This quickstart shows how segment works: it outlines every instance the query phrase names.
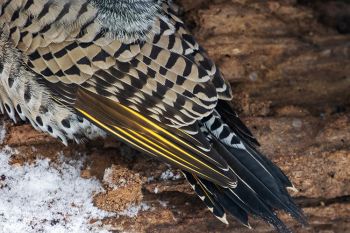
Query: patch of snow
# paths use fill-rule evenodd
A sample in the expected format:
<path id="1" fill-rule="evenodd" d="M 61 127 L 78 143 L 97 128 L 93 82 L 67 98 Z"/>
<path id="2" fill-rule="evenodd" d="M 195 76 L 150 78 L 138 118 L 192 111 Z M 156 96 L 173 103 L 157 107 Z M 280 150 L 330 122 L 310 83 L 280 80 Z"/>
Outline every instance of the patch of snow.
<path id="1" fill-rule="evenodd" d="M 2 123 L 0 126 L 0 144 L 1 144 L 3 143 L 6 136 L 6 130 L 5 123 L 3 120 Z"/>
<path id="2" fill-rule="evenodd" d="M 114 189 L 118 188 L 118 186 L 113 180 L 113 169 L 111 168 L 106 168 L 104 174 L 103 181 L 108 184 L 109 187 Z"/>
<path id="3" fill-rule="evenodd" d="M 136 217 L 139 213 L 141 211 L 146 211 L 150 209 L 151 207 L 145 203 L 142 202 L 141 204 L 137 205 L 132 205 L 128 208 L 118 213 L 120 215 L 131 217 Z"/>
<path id="4" fill-rule="evenodd" d="M 176 175 L 173 173 L 171 169 L 167 169 L 166 171 L 161 174 L 160 178 L 163 180 L 177 180 L 181 178 L 181 175 L 180 174 L 176 174 Z"/>
<path id="5" fill-rule="evenodd" d="M 109 232 L 106 228 L 102 226 L 101 220 L 106 217 L 114 216 L 114 214 L 101 210 L 93 205 L 93 195 L 98 192 L 104 191 L 99 181 L 95 179 L 85 179 L 80 177 L 81 169 L 84 162 L 75 160 L 67 162 L 63 161 L 56 164 L 47 159 L 38 159 L 32 164 L 25 164 L 21 166 L 9 164 L 11 155 L 15 153 L 12 149 L 7 147 L 0 152 L 0 232 L 13 233 L 34 233 L 38 232 L 49 233 L 95 233 L 93 232 L 105 233 Z"/>

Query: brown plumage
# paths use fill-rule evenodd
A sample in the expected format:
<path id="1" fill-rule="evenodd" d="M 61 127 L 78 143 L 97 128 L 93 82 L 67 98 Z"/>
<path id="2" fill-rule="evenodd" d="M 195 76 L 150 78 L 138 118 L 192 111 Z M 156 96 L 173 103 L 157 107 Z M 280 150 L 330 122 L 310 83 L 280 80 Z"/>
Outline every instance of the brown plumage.
<path id="1" fill-rule="evenodd" d="M 14 120 L 15 109 L 22 119 L 29 119 L 36 128 L 45 131 L 67 143 L 68 138 L 79 142 L 83 137 L 92 138 L 108 133 L 141 151 L 183 169 L 187 178 L 197 193 L 219 219 L 226 222 L 225 211 L 230 213 L 248 226 L 248 213 L 260 217 L 273 224 L 279 231 L 288 231 L 274 213 L 275 208 L 285 210 L 302 222 L 304 218 L 286 191 L 286 187 L 292 186 L 288 179 L 279 169 L 256 150 L 257 141 L 226 102 L 232 98 L 231 89 L 217 68 L 187 30 L 168 1 L 142 1 L 120 0 L 112 3 L 123 8 L 123 13 L 116 8 L 109 7 L 110 2 L 105 0 L 2 0 L 0 4 L 0 25 L 2 29 L 0 39 L 0 62 L 3 67 L 1 78 L 0 95 L 6 110 Z"/>

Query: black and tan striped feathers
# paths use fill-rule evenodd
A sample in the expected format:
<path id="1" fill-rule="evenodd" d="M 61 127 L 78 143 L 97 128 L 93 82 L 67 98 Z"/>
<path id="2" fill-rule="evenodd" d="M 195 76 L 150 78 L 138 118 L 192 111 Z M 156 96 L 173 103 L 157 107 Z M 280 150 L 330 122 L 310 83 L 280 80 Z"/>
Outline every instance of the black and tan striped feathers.
<path id="1" fill-rule="evenodd" d="M 74 1 L 12 0 L 2 5 L 0 20 L 4 26 L 4 31 L 18 50 L 24 55 L 24 61 L 33 71 L 47 80 L 48 85 L 56 94 L 58 101 L 69 105 L 97 124 L 100 122 L 109 127 L 109 131 L 115 131 L 129 142 L 138 139 L 137 148 L 148 146 L 153 148 L 146 151 L 182 168 L 224 186 L 234 187 L 235 177 L 221 157 L 213 153 L 205 141 L 199 142 L 197 149 L 188 147 L 195 138 L 187 135 L 183 141 L 178 140 L 175 145 L 169 138 L 163 139 L 170 145 L 165 145 L 149 133 L 157 130 L 145 121 L 134 123 L 141 119 L 134 114 L 140 114 L 155 126 L 157 121 L 162 125 L 161 129 L 169 134 L 185 135 L 184 131 L 176 128 L 194 129 L 195 122 L 210 114 L 214 109 L 219 98 L 230 98 L 229 86 L 224 82 L 219 72 L 203 51 L 185 29 L 183 23 L 171 12 L 171 8 L 164 2 L 162 14 L 154 15 L 154 26 L 148 33 L 147 39 L 129 42 L 127 37 L 124 41 L 115 39 L 108 25 L 103 25 L 98 19 L 98 9 L 86 1 L 80 0 Z M 116 114 L 123 108 L 130 110 L 122 114 Z M 67 86 L 74 86 L 67 94 Z M 200 134 L 195 130 L 189 130 L 193 133 Z M 108 118 L 113 121 L 107 123 Z M 160 137 L 158 131 L 155 136 Z M 210 152 L 214 158 L 209 157 Z"/>
<path id="2" fill-rule="evenodd" d="M 134 41 L 129 43 L 116 40 L 105 25 L 101 25 L 96 19 L 98 11 L 83 1 L 25 1 L 15 0 L 3 5 L 1 20 L 7 22 L 5 26 L 14 45 L 26 56 L 25 61 L 31 69 L 51 82 L 57 82 L 83 84 L 92 92 L 109 93 L 109 97 L 119 101 L 124 96 L 118 96 L 113 92 L 123 92 L 129 88 L 127 99 L 134 104 L 133 108 L 137 110 L 137 105 L 152 104 L 147 108 L 153 112 L 152 116 L 159 120 L 159 116 L 170 112 L 171 107 L 179 110 L 177 114 L 173 114 L 167 121 L 174 126 L 190 124 L 199 119 L 210 114 L 219 98 L 231 99 L 230 88 L 223 80 L 219 72 L 191 36 L 186 32 L 181 21 L 170 12 L 170 8 L 165 3 L 163 7 L 165 13 L 155 17 L 155 21 L 146 41 Z"/>

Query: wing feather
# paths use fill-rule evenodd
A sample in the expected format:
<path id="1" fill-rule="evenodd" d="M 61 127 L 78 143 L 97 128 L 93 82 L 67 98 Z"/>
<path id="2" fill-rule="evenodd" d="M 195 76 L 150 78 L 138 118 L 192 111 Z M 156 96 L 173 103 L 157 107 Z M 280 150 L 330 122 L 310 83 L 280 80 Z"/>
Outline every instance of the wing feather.
<path id="1" fill-rule="evenodd" d="M 121 41 L 114 38 L 107 27 L 96 20 L 98 10 L 86 0 L 64 1 L 30 0 L 14 0 L 9 2 L 10 8 L 3 10 L 5 16 L 0 16 L 0 20 L 8 30 L 8 35 L 16 46 L 24 55 L 23 59 L 33 71 L 47 81 L 46 85 L 55 91 L 55 97 L 58 101 L 75 108 L 78 112 L 119 138 L 146 152 L 178 166 L 201 177 L 212 181 L 225 187 L 233 187 L 236 179 L 225 160 L 211 147 L 199 130 L 196 121 L 212 113 L 221 95 L 224 82 L 217 72 L 216 68 L 185 29 L 182 22 L 170 11 L 155 18 L 155 25 L 147 39 L 142 41 Z M 21 17 L 16 20 L 11 18 L 18 13 Z M 66 91 L 68 86 L 73 86 L 73 88 Z"/>
<path id="2" fill-rule="evenodd" d="M 201 177 L 212 181 L 226 187 L 234 187 L 236 178 L 228 168 L 228 166 L 223 159 L 219 160 L 211 158 L 211 153 L 208 153 L 190 144 L 188 139 L 182 138 L 187 134 L 177 133 L 178 130 L 154 123 L 152 120 L 131 109 L 116 102 L 87 91 L 80 90 L 77 95 L 75 107 L 82 115 L 126 142 L 132 141 L 134 146 L 145 148 L 147 153 L 150 153 L 165 161 L 180 167 L 185 170 L 196 174 Z M 192 138 L 188 134 L 186 138 Z M 217 153 L 213 155 L 219 156 Z M 194 138 L 189 141 L 194 141 Z"/>

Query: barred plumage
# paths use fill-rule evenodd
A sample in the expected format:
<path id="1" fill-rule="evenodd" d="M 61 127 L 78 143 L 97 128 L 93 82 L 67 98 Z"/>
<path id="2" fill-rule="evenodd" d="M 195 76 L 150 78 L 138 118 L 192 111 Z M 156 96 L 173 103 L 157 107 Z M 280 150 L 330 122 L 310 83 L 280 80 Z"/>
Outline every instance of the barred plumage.
<path id="1" fill-rule="evenodd" d="M 226 102 L 232 99 L 231 89 L 202 47 L 198 45 L 176 13 L 169 1 L 136 0 L 2 0 L 0 4 L 0 50 L 1 80 L 0 91 L 1 101 L 11 118 L 15 119 L 15 110 L 23 120 L 28 119 L 36 129 L 47 132 L 67 144 L 69 139 L 80 141 L 87 137 L 91 139 L 108 133 L 144 152 L 181 168 L 196 192 L 213 213 L 226 224 L 226 212 L 235 216 L 239 221 L 248 226 L 248 214 L 258 216 L 274 225 L 280 232 L 288 230 L 274 213 L 274 209 L 282 209 L 304 223 L 304 217 L 291 199 L 286 189 L 293 186 L 282 171 L 256 150 L 257 141 Z"/>

